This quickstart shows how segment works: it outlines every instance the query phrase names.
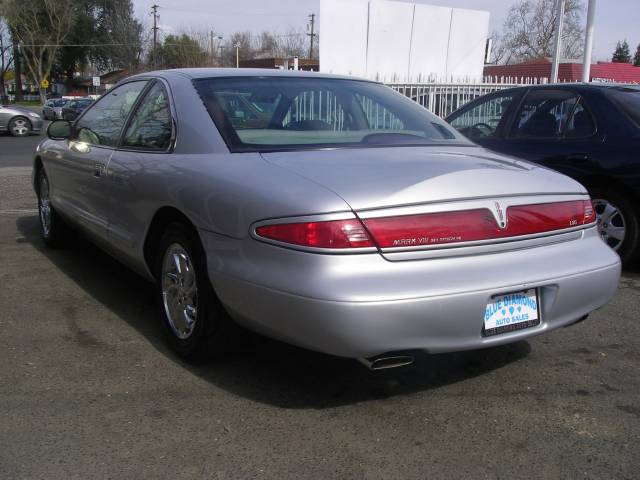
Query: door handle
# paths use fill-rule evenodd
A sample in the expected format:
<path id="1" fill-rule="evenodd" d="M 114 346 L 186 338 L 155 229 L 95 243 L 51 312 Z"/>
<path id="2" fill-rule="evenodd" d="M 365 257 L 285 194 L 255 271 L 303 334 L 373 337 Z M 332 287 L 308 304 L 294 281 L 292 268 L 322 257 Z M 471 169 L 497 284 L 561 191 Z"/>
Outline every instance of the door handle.
<path id="1" fill-rule="evenodd" d="M 95 164 L 95 168 L 93 176 L 97 178 L 98 178 L 102 177 L 105 172 L 106 174 L 106 166 L 105 164 L 100 162 L 96 162 Z"/>

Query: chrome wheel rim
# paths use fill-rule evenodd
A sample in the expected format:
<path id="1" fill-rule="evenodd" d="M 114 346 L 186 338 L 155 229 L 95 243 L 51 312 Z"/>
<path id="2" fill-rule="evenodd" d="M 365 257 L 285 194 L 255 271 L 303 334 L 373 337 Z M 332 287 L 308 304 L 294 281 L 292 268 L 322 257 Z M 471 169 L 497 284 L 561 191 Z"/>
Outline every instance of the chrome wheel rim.
<path id="1" fill-rule="evenodd" d="M 167 249 L 162 260 L 161 285 L 164 309 L 169 325 L 176 336 L 181 339 L 187 339 L 193 334 L 197 321 L 197 282 L 193 264 L 187 251 L 179 243 L 173 243 Z"/>
<path id="2" fill-rule="evenodd" d="M 29 132 L 29 128 L 28 121 L 24 119 L 18 118 L 13 121 L 13 125 L 12 130 L 15 134 L 20 135 L 20 136 L 25 135 Z"/>
<path id="3" fill-rule="evenodd" d="M 596 213 L 598 230 L 604 242 L 608 244 L 613 250 L 618 251 L 623 243 L 626 232 L 626 225 L 624 217 L 618 207 L 605 199 L 594 199 L 593 203 Z"/>
<path id="4" fill-rule="evenodd" d="M 49 236 L 51 225 L 51 210 L 49 188 L 48 181 L 45 175 L 42 174 L 39 187 L 39 213 L 43 235 L 46 237 Z"/>

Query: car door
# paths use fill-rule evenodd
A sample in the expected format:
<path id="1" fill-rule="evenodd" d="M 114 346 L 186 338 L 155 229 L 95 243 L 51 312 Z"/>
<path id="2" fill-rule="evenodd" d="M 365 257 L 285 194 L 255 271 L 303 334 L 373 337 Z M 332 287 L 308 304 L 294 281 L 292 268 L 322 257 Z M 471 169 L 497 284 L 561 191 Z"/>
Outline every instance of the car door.
<path id="1" fill-rule="evenodd" d="M 147 187 L 162 187 L 152 183 L 149 179 L 158 171 L 171 176 L 168 159 L 174 139 L 175 131 L 172 111 L 167 87 L 157 79 L 149 88 L 130 117 L 118 148 L 114 153 L 108 167 L 110 189 L 109 242 L 118 253 L 130 260 L 136 260 L 139 253 L 138 247 L 142 242 L 148 227 L 149 215 L 153 213 L 153 191 Z"/>
<path id="2" fill-rule="evenodd" d="M 474 142 L 492 150 L 501 151 L 501 145 L 506 132 L 509 121 L 526 89 L 508 89 L 479 98 L 453 113 L 446 120 L 461 133 Z"/>
<path id="3" fill-rule="evenodd" d="M 573 90 L 563 89 L 540 88 L 530 90 L 520 104 L 506 137 L 501 143 L 499 151 L 541 164 L 579 180 L 594 171 L 593 159 L 604 148 L 603 137 L 598 130 L 594 115 L 583 97 Z"/>
<path id="4" fill-rule="evenodd" d="M 107 239 L 108 211 L 110 194 L 106 180 L 107 167 L 132 107 L 147 84 L 147 81 L 132 81 L 117 87 L 104 96 L 74 123 L 72 138 L 66 141 L 56 142 L 56 146 L 49 147 L 46 153 L 47 158 L 46 169 L 53 186 L 54 201 L 60 210 L 96 239 Z"/>

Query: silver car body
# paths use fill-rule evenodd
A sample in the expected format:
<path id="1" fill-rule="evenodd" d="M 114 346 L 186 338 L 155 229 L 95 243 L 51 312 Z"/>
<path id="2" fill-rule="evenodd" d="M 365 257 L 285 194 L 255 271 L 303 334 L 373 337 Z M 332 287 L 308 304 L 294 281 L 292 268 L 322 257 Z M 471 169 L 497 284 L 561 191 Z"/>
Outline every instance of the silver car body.
<path id="1" fill-rule="evenodd" d="M 169 89 L 175 129 L 175 144 L 166 154 L 93 147 L 79 153 L 69 141 L 44 140 L 38 148 L 36 161 L 41 163 L 51 180 L 51 202 L 64 217 L 87 233 L 108 252 L 148 278 L 153 279 L 144 245 L 153 221 L 165 208 L 180 211 L 197 229 L 207 257 L 209 278 L 222 304 L 239 323 L 270 336 L 311 349 L 347 357 L 370 357 L 387 352 L 417 349 L 434 353 L 487 347 L 520 340 L 572 323 L 605 304 L 615 293 L 620 273 L 619 257 L 600 240 L 595 225 L 499 241 L 433 246 L 408 246 L 383 249 L 366 248 L 356 253 L 314 252 L 257 238 L 256 226 L 309 218 L 316 220 L 379 217 L 472 208 L 505 209 L 512 205 L 589 198 L 581 184 L 555 172 L 473 146 L 329 149 L 264 153 L 230 153 L 192 84 L 194 78 L 240 75 L 238 70 L 193 69 L 155 72 L 133 78 L 157 78 Z M 485 307 L 494 295 L 534 288 L 539 289 L 541 322 L 538 326 L 489 337 L 481 336 Z M 240 76 L 320 76 L 319 74 L 242 69 Z"/>
<path id="2" fill-rule="evenodd" d="M 17 117 L 27 118 L 30 124 L 32 132 L 38 132 L 42 129 L 43 121 L 40 115 L 30 109 L 14 105 L 7 106 L 5 105 L 0 105 L 0 132 L 9 130 L 10 121 Z"/>

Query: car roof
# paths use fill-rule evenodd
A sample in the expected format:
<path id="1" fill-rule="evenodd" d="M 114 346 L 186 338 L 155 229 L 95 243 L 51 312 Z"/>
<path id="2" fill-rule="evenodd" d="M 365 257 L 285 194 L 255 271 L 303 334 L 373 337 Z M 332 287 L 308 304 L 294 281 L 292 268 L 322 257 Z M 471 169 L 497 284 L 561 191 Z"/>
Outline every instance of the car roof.
<path id="1" fill-rule="evenodd" d="M 312 78 L 336 79 L 365 81 L 375 83 L 374 81 L 352 76 L 330 74 L 311 71 L 251 68 L 182 68 L 178 69 L 159 70 L 137 74 L 133 77 L 160 77 L 167 78 L 174 75 L 180 75 L 192 79 L 223 77 L 267 77 Z"/>

